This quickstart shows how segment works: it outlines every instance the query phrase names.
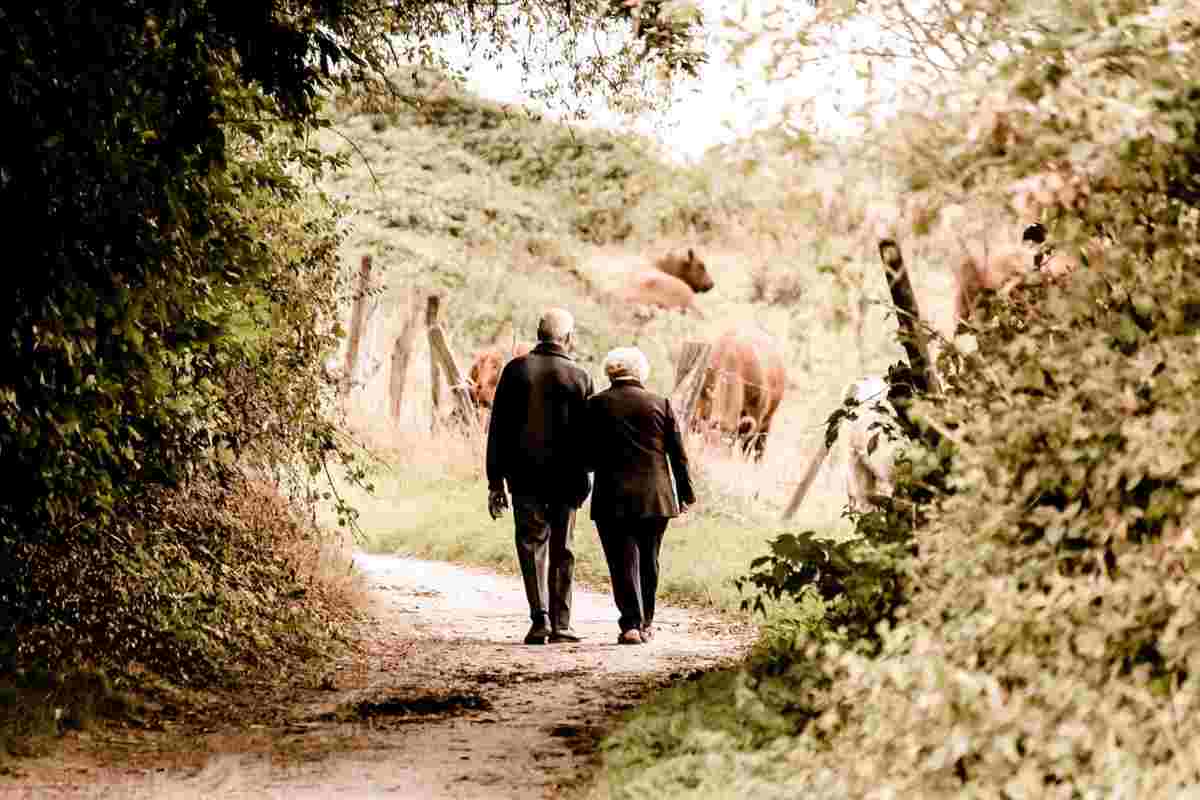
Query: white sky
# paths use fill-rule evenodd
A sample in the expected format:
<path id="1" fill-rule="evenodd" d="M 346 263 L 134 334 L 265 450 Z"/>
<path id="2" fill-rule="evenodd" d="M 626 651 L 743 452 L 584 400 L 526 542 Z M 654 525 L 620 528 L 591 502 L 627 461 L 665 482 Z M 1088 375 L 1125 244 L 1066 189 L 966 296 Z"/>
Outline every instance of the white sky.
<path id="1" fill-rule="evenodd" d="M 867 82 L 855 76 L 855 68 L 866 66 L 863 59 L 837 58 L 826 64 L 809 64 L 787 85 L 766 81 L 767 48 L 764 44 L 749 52 L 741 66 L 731 63 L 729 51 L 734 35 L 726 22 L 731 15 L 746 19 L 750 28 L 760 30 L 764 11 L 771 7 L 770 0 L 695 0 L 705 13 L 708 63 L 702 66 L 700 78 L 677 85 L 670 110 L 641 116 L 632 122 L 599 104 L 585 106 L 592 124 L 608 127 L 629 127 L 660 141 L 685 158 L 695 158 L 713 144 L 732 141 L 777 120 L 787 104 L 805 101 L 801 114 L 806 128 L 816 127 L 826 132 L 850 133 L 857 127 L 850 115 L 863 108 Z M 516 56 L 486 63 L 471 57 L 461 45 L 451 42 L 441 48 L 454 66 L 467 68 L 469 90 L 495 101 L 527 105 L 552 117 L 559 116 L 551 109 L 529 102 Z M 811 6 L 804 0 L 776 0 L 787 4 L 787 15 L 811 14 Z M 861 29 L 847 33 L 842 40 L 860 43 L 872 33 Z M 875 64 L 875 90 L 887 83 L 881 64 Z M 566 99 L 579 105 L 577 98 Z"/>

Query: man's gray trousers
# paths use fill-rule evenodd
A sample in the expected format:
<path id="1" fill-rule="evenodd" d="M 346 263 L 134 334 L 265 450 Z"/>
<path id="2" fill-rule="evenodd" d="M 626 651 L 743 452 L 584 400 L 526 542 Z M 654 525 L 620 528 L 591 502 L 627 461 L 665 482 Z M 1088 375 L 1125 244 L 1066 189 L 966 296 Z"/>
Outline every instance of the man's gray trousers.
<path id="1" fill-rule="evenodd" d="M 514 496 L 512 501 L 514 515 L 516 547 L 532 621 L 547 621 L 554 630 L 565 630 L 570 628 L 575 559 L 573 551 L 573 531 L 576 511 L 565 504 L 549 504 L 532 497 Z"/>

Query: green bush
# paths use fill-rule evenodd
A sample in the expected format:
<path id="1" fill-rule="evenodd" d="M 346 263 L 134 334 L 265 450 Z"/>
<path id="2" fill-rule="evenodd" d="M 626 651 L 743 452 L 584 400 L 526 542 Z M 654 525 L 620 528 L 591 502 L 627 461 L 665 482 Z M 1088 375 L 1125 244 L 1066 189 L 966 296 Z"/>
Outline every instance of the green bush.
<path id="1" fill-rule="evenodd" d="M 125 507 L 130 521 L 101 535 L 83 531 L 72 542 L 24 543 L 17 550 L 19 567 L 8 580 L 20 602 L 8 608 L 6 622 L 18 635 L 6 672 L 32 665 L 66 665 L 86 661 L 123 675 L 132 664 L 177 683 L 196 684 L 229 681 L 243 668 L 274 669 L 272 660 L 281 656 L 309 656 L 333 650 L 349 617 L 340 600 L 314 578 L 306 563 L 325 541 L 320 533 L 298 519 L 270 486 L 236 479 L 228 486 L 201 481 L 185 490 L 163 490 Z"/>
<path id="2" fill-rule="evenodd" d="M 294 524 L 258 524 L 249 506 L 240 520 L 227 512 L 245 498 L 246 474 L 271 475 L 279 493 L 309 501 L 310 478 L 332 462 L 353 460 L 328 412 L 334 389 L 323 363 L 336 345 L 338 302 L 347 294 L 337 257 L 339 208 L 307 190 L 306 180 L 341 162 L 310 147 L 305 135 L 321 127 L 318 72 L 299 67 L 320 35 L 326 56 L 343 55 L 344 13 L 297 3 L 289 27 L 202 3 L 128 4 L 101 12 L 86 3 L 28 3 L 3 13 L 0 50 L 6 81 L 0 97 L 13 145 L 0 162 L 0 195 L 16 229 L 48 233 L 17 237 L 10 256 L 19 265 L 0 304 L 5 331 L 0 346 L 0 467 L 8 477 L 0 494 L 0 561 L 13 566 L 0 575 L 3 674 L 50 664 L 58 671 L 89 662 L 119 675 L 135 660 L 182 682 L 224 675 L 274 651 L 268 638 L 321 649 L 331 641 L 331 608 L 294 608 L 277 595 L 295 588 L 282 549 L 307 543 L 310 531 Z M 258 508 L 283 502 L 266 491 Z"/>
<path id="3" fill-rule="evenodd" d="M 273 74 L 270 94 L 253 82 L 267 65 L 234 57 L 248 21 L 234 14 L 134 7 L 100 23 L 87 3 L 46 9 L 31 5 L 8 16 L 4 106 L 19 159 L 5 159 L 0 189 L 14 211 L 17 229 L 55 231 L 52 237 L 21 237 L 11 257 L 29 267 L 14 274 L 0 315 L 6 327 L 0 358 L 7 366 L 0 381 L 0 462 L 10 478 L 0 499 L 0 530 L 22 532 L 21 539 L 52 537 L 84 520 L 107 518 L 144 485 L 175 481 L 211 463 L 220 447 L 242 449 L 246 430 L 229 427 L 225 410 L 238 396 L 225 385 L 225 375 L 252 361 L 277 359 L 264 347 L 273 336 L 293 336 L 291 359 L 317 365 L 334 332 L 326 323 L 335 298 L 302 308 L 283 295 L 292 285 L 337 274 L 330 216 L 303 213 L 284 222 L 280 209 L 299 207 L 302 187 L 291 169 L 319 170 L 329 159 L 303 145 L 287 127 L 262 124 L 263 117 L 312 128 L 317 108 L 301 83 L 312 76 Z M 311 397 L 312 366 L 303 370 L 279 370 L 285 385 Z M 60 58 L 60 41 L 78 40 L 71 59 Z M 186 48 L 202 29 L 211 35 L 204 47 Z M 303 437 L 294 443 L 316 457 Z M 327 296 L 314 290 L 306 301 Z"/>

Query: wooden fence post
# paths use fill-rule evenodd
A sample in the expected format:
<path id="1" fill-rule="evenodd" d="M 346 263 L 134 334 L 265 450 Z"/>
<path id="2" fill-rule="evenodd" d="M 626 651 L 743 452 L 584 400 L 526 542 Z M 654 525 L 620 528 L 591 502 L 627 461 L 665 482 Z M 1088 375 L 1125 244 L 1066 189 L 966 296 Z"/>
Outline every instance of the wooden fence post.
<path id="1" fill-rule="evenodd" d="M 352 385 L 353 372 L 358 360 L 366 314 L 370 285 L 372 262 L 370 255 L 362 255 L 358 279 L 358 287 L 353 301 L 348 342 L 341 386 L 341 394 L 344 399 L 348 395 Z"/>
<path id="2" fill-rule="evenodd" d="M 886 238 L 879 241 L 879 252 L 885 268 L 885 274 L 893 302 L 898 310 L 898 337 L 906 352 L 914 380 L 914 389 L 920 394 L 941 392 L 929 353 L 928 339 L 899 245 L 894 239 Z"/>
<path id="3" fill-rule="evenodd" d="M 430 348 L 431 370 L 444 372 L 451 391 L 452 400 L 472 433 L 479 433 L 480 429 L 478 417 L 465 375 L 460 369 L 448 344 L 443 330 L 438 321 L 438 315 L 440 303 L 436 295 L 431 295 L 426 313 L 427 331 Z"/>
<path id="4" fill-rule="evenodd" d="M 398 423 L 401 415 L 404 389 L 416 334 L 419 309 L 420 293 L 412 289 L 406 305 L 405 318 L 401 332 L 395 340 L 391 360 L 391 372 L 389 378 L 390 415 L 393 421 Z"/>
<path id="5" fill-rule="evenodd" d="M 449 346 L 442 328 L 438 325 L 430 329 L 431 356 L 438 359 L 447 379 L 456 409 L 462 416 L 470 430 L 476 433 L 480 430 L 478 414 L 468 386 L 466 375 L 460 369 Z"/>
<path id="6" fill-rule="evenodd" d="M 434 354 L 431 346 L 430 355 L 431 385 L 431 430 L 436 430 L 440 421 L 441 391 L 441 372 L 438 360 Z M 440 295 L 432 294 L 427 298 L 426 315 L 426 325 L 427 333 L 437 325 L 440 311 Z"/>
<path id="7" fill-rule="evenodd" d="M 672 394 L 678 394 L 682 401 L 679 417 L 681 428 L 686 432 L 689 428 L 704 385 L 712 344 L 707 342 L 689 341 L 684 343 L 676 371 L 676 384 Z"/>
<path id="8" fill-rule="evenodd" d="M 810 462 L 782 516 L 783 521 L 789 520 L 798 510 L 821 467 L 829 453 L 829 448 L 823 434 L 820 446 Z"/>

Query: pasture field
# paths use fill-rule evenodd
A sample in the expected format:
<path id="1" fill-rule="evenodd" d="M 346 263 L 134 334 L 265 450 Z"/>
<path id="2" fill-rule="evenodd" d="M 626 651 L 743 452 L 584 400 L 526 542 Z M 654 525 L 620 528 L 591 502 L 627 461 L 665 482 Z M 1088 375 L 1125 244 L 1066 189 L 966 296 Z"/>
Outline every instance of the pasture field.
<path id="1" fill-rule="evenodd" d="M 650 388 L 666 394 L 674 387 L 674 356 L 684 340 L 711 338 L 730 326 L 759 325 L 775 337 L 788 363 L 788 387 L 761 464 L 693 440 L 689 450 L 701 485 L 698 508 L 670 528 L 664 547 L 663 595 L 670 600 L 735 609 L 740 599 L 731 581 L 782 531 L 812 529 L 835 536 L 850 529 L 842 514 L 844 490 L 834 464 L 827 464 L 796 519 L 785 528 L 778 517 L 850 379 L 886 368 L 900 354 L 883 301 L 886 291 L 875 245 L 882 221 L 899 212 L 876 204 L 870 210 L 840 189 L 844 175 L 812 168 L 796 186 L 748 174 L 715 159 L 690 168 L 669 165 L 633 139 L 542 122 L 441 87 L 417 111 L 402 105 L 386 113 L 345 110 L 326 145 L 351 155 L 351 168 L 328 179 L 326 191 L 353 199 L 356 211 L 342 249 L 344 262 L 354 266 L 363 253 L 374 256 L 377 290 L 347 411 L 350 423 L 380 458 L 373 495 L 354 495 L 367 549 L 515 569 L 510 518 L 495 523 L 487 516 L 481 440 L 441 426 L 433 433 L 429 354 L 422 334 L 412 355 L 399 418 L 390 418 L 388 391 L 390 351 L 414 297 L 434 290 L 444 295 L 443 323 L 464 373 L 475 350 L 492 342 L 533 341 L 537 317 L 545 306 L 564 305 L 577 316 L 577 358 L 603 389 L 599 363 L 609 348 L 627 343 L 640 345 L 651 361 Z M 667 312 L 642 314 L 612 299 L 628 274 L 669 250 L 694 247 L 716 282 L 714 289 L 697 297 L 704 319 Z M 910 248 L 911 269 L 924 312 L 944 331 L 950 303 L 950 273 L 925 242 Z M 607 574 L 586 505 L 576 526 L 581 578 L 603 584 Z"/>

